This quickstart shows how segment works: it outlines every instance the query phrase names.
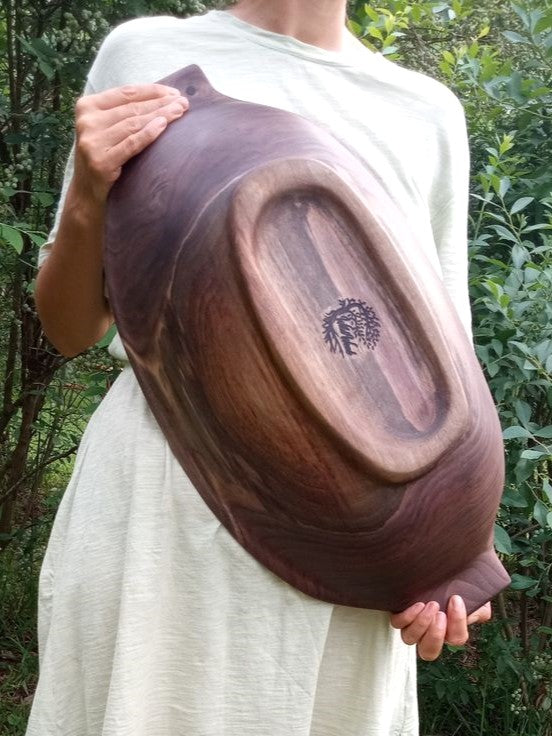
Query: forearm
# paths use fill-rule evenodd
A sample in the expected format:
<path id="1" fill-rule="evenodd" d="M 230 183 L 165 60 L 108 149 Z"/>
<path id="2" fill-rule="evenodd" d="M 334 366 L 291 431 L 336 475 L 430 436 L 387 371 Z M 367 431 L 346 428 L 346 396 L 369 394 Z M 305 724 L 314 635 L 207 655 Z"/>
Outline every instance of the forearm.
<path id="1" fill-rule="evenodd" d="M 95 344 L 107 331 L 114 319 L 104 294 L 102 242 L 106 203 L 110 189 L 119 176 L 125 163 L 157 139 L 170 122 L 181 117 L 189 105 L 178 89 L 159 84 L 142 84 L 113 88 L 78 98 L 75 107 L 75 124 L 74 167 L 67 164 L 65 179 L 73 172 L 51 251 L 39 270 L 35 292 L 35 301 L 44 332 L 59 352 L 68 357 L 76 355 Z"/>
<path id="2" fill-rule="evenodd" d="M 92 346 L 105 334 L 114 320 L 108 303 L 104 296 L 102 246 L 105 206 L 79 197 L 70 184 L 58 230 L 50 255 L 39 270 L 35 292 L 35 300 L 39 317 L 46 335 L 59 352 L 68 357 L 72 357 Z"/>

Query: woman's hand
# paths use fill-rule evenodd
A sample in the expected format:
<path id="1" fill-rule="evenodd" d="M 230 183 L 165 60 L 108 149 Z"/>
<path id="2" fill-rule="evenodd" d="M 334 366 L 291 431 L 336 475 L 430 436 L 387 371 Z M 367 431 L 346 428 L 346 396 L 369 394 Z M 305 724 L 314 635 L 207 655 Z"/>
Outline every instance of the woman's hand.
<path id="1" fill-rule="evenodd" d="M 406 644 L 418 644 L 418 654 L 422 660 L 435 660 L 440 655 L 445 642 L 452 645 L 460 646 L 466 643 L 469 637 L 467 626 L 474 623 L 482 623 L 488 621 L 491 617 L 491 602 L 486 604 L 467 616 L 464 601 L 460 596 L 454 595 L 448 600 L 447 613 L 440 611 L 438 603 L 433 601 L 426 604 L 416 603 L 404 611 L 396 614 L 389 614 L 392 627 L 401 629 L 401 638 Z"/>
<path id="2" fill-rule="evenodd" d="M 139 84 L 122 86 L 106 90 L 100 93 L 82 96 L 77 101 L 75 107 L 75 118 L 76 140 L 74 173 L 72 188 L 77 198 L 91 206 L 104 204 L 111 187 L 120 175 L 123 164 L 144 149 L 157 138 L 170 122 L 180 117 L 188 107 L 188 102 L 177 89 L 159 84 Z"/>

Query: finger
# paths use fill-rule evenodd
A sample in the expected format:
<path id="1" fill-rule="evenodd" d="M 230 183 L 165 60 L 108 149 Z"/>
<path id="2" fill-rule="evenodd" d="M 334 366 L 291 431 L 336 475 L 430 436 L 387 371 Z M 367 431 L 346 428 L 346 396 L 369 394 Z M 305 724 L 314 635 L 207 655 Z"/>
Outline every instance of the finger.
<path id="1" fill-rule="evenodd" d="M 128 160 L 142 151 L 158 137 L 168 125 L 168 120 L 164 117 L 156 117 L 152 121 L 145 125 L 142 130 L 129 136 L 111 149 L 110 148 L 109 169 L 111 173 L 110 178 L 115 179 L 120 175 L 121 168 Z"/>
<path id="2" fill-rule="evenodd" d="M 130 135 L 140 132 L 145 126 L 159 116 L 164 116 L 170 122 L 181 117 L 188 107 L 179 101 L 174 101 L 169 104 L 159 108 L 147 114 L 124 119 L 107 129 L 97 133 L 96 135 L 101 137 L 100 145 L 104 151 L 115 146 L 125 139 Z"/>
<path id="3" fill-rule="evenodd" d="M 186 110 L 189 106 L 188 99 L 180 95 L 166 95 L 157 98 L 134 102 L 126 103 L 107 110 L 96 111 L 93 113 L 94 117 L 94 124 L 103 129 L 107 129 L 123 121 L 135 118 L 141 118 L 148 115 L 152 115 L 151 120 L 157 111 L 161 114 L 162 110 L 172 104 L 176 104 L 180 105 Z M 93 115 L 83 117 L 90 119 Z"/>
<path id="4" fill-rule="evenodd" d="M 435 660 L 441 653 L 444 642 L 447 625 L 447 617 L 444 612 L 438 611 L 435 615 L 427 631 L 418 644 L 418 654 L 421 659 L 428 661 Z"/>
<path id="5" fill-rule="evenodd" d="M 169 95 L 179 96 L 181 94 L 179 90 L 175 88 L 160 84 L 140 84 L 136 85 L 127 85 L 108 89 L 98 93 L 84 96 L 77 101 L 84 107 L 105 110 L 129 103 L 134 103 L 146 100 L 153 99 Z"/>
<path id="6" fill-rule="evenodd" d="M 413 644 L 419 641 L 424 636 L 433 620 L 435 615 L 439 610 L 439 603 L 432 601 L 425 605 L 424 609 L 415 619 L 412 623 L 401 630 L 401 639 L 407 644 Z"/>
<path id="7" fill-rule="evenodd" d="M 457 646 L 462 646 L 467 642 L 469 635 L 467 625 L 467 617 L 465 604 L 461 596 L 457 595 L 453 595 L 449 600 L 447 608 L 447 620 L 446 641 L 451 644 Z"/>
<path id="8" fill-rule="evenodd" d="M 425 605 L 423 602 L 418 602 L 401 612 L 393 614 L 390 614 L 390 623 L 395 628 L 401 629 L 413 622 L 417 615 L 424 609 Z"/>
<path id="9" fill-rule="evenodd" d="M 483 623 L 491 619 L 492 615 L 491 602 L 487 602 L 486 604 L 470 614 L 467 618 L 467 624 L 469 625 L 475 623 Z"/>

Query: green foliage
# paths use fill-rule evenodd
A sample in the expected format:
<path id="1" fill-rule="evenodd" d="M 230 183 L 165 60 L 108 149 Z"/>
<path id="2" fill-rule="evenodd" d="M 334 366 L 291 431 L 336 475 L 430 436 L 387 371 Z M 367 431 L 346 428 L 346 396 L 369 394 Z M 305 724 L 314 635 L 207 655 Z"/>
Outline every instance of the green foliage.
<path id="1" fill-rule="evenodd" d="M 434 47 L 442 46 L 445 53 L 450 53 L 445 47 L 454 33 L 460 39 L 466 39 L 466 20 L 470 18 L 473 11 L 469 0 L 454 0 L 450 2 L 443 2 L 432 0 L 413 3 L 406 0 L 388 0 L 380 3 L 354 3 L 349 18 L 349 27 L 370 49 L 380 51 L 390 59 L 413 61 L 409 66 L 423 70 L 435 62 Z M 487 35 L 482 28 L 481 35 Z"/>
<path id="2" fill-rule="evenodd" d="M 552 677 L 552 656 L 545 652 L 524 656 L 517 638 L 508 639 L 503 636 L 501 622 L 491 621 L 481 628 L 477 650 L 462 649 L 447 654 L 427 667 L 420 667 L 419 683 L 423 693 L 423 713 L 424 733 L 457 733 L 468 736 L 492 734 L 514 734 L 522 736 L 546 736 L 549 732 L 550 704 L 549 682 Z"/>

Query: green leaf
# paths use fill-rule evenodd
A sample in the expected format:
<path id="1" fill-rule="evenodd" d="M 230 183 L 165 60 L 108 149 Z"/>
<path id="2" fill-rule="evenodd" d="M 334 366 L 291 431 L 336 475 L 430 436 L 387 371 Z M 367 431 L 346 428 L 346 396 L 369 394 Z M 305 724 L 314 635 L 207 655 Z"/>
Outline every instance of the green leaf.
<path id="1" fill-rule="evenodd" d="M 533 436 L 527 429 L 518 425 L 514 425 L 507 428 L 503 431 L 502 435 L 504 439 L 514 439 L 523 437 L 526 438 Z"/>
<path id="2" fill-rule="evenodd" d="M 521 268 L 525 262 L 529 260 L 529 251 L 523 246 L 516 242 L 512 248 L 512 261 L 515 268 Z"/>
<path id="3" fill-rule="evenodd" d="M 20 255 L 23 249 L 23 239 L 20 231 L 8 225 L 2 223 L 0 226 L 0 238 L 2 239 L 14 248 L 19 255 Z"/>
<path id="4" fill-rule="evenodd" d="M 513 148 L 514 145 L 513 140 L 513 136 L 509 134 L 504 134 L 501 143 L 500 141 L 499 149 L 501 154 L 505 153 Z"/>
<path id="5" fill-rule="evenodd" d="M 39 37 L 31 40 L 30 44 L 36 51 L 38 53 L 42 55 L 46 58 L 54 59 L 57 57 L 57 53 L 55 49 L 46 42 L 44 38 Z"/>
<path id="6" fill-rule="evenodd" d="M 536 450 L 530 449 L 532 450 L 525 450 L 521 453 L 520 457 L 525 459 L 532 460 L 538 459 L 549 454 L 548 452 L 540 450 Z"/>
<path id="7" fill-rule="evenodd" d="M 525 590 L 532 587 L 533 585 L 538 584 L 538 580 L 533 578 L 516 573 L 511 575 L 511 583 L 510 587 L 515 590 Z"/>
<path id="8" fill-rule="evenodd" d="M 514 472 L 516 479 L 517 483 L 522 483 L 533 474 L 535 467 L 532 463 L 527 460 L 520 459 L 516 464 Z"/>
<path id="9" fill-rule="evenodd" d="M 511 184 L 510 180 L 508 177 L 504 177 L 500 179 L 499 191 L 499 195 L 503 198 L 510 188 Z"/>
<path id="10" fill-rule="evenodd" d="M 379 14 L 373 9 L 369 3 L 364 4 L 364 10 L 367 16 L 374 22 L 378 22 L 380 18 Z"/>
<path id="11" fill-rule="evenodd" d="M 516 32 L 507 30 L 502 32 L 502 35 L 511 42 L 517 44 L 525 44 L 529 43 L 527 39 Z"/>
<path id="12" fill-rule="evenodd" d="M 515 214 L 519 212 L 529 205 L 530 203 L 534 201 L 534 197 L 521 197 L 513 204 L 510 210 L 510 214 Z"/>
<path id="13" fill-rule="evenodd" d="M 534 353 L 539 360 L 544 363 L 549 356 L 552 355 L 552 339 L 546 338 L 537 344 L 534 348 Z"/>
<path id="14" fill-rule="evenodd" d="M 538 34 L 543 32 L 547 30 L 552 30 L 552 11 L 551 11 L 544 14 L 536 24 L 534 29 L 534 33 Z"/>
<path id="15" fill-rule="evenodd" d="M 373 26 L 369 26 L 368 28 L 368 32 L 372 37 L 376 38 L 381 41 L 383 41 L 383 36 L 381 32 L 377 27 Z"/>
<path id="16" fill-rule="evenodd" d="M 491 279 L 487 279 L 484 283 L 493 296 L 498 300 L 503 292 L 502 286 Z"/>
<path id="17" fill-rule="evenodd" d="M 41 205 L 47 207 L 52 205 L 55 201 L 53 196 L 50 192 L 42 191 L 37 191 L 32 194 L 38 201 Z"/>
<path id="18" fill-rule="evenodd" d="M 522 76 L 518 71 L 514 71 L 511 75 L 509 79 L 507 87 L 510 95 L 514 100 L 520 104 L 524 104 L 526 100 L 522 90 Z"/>
<path id="19" fill-rule="evenodd" d="M 348 19 L 347 24 L 347 26 L 351 32 L 355 34 L 357 36 L 361 36 L 362 34 L 362 26 L 356 22 L 350 19 Z"/>
<path id="20" fill-rule="evenodd" d="M 546 519 L 546 523 L 549 528 L 552 529 L 552 511 L 548 513 Z"/>
<path id="21" fill-rule="evenodd" d="M 516 413 L 516 415 L 522 425 L 526 427 L 530 420 L 531 416 L 531 409 L 530 405 L 526 402 L 517 398 L 514 402 L 514 406 Z"/>
<path id="22" fill-rule="evenodd" d="M 497 524 L 495 522 L 494 527 L 494 543 L 496 550 L 500 552 L 508 555 L 512 553 L 512 547 L 511 540 L 506 530 Z"/>
<path id="23" fill-rule="evenodd" d="M 524 498 L 518 493 L 514 495 L 511 495 L 509 489 L 503 493 L 501 502 L 507 507 L 518 508 L 527 508 L 528 504 L 525 498 Z"/>
<path id="24" fill-rule="evenodd" d="M 543 480 L 542 487 L 543 492 L 544 492 L 548 499 L 551 504 L 552 502 L 552 486 L 548 480 L 548 479 L 544 478 Z"/>
<path id="25" fill-rule="evenodd" d="M 44 243 L 46 242 L 46 236 L 37 233 L 27 232 L 28 237 L 29 237 L 34 244 L 40 246 Z"/>
<path id="26" fill-rule="evenodd" d="M 552 425 L 548 425 L 548 426 L 542 428 L 534 431 L 534 435 L 538 437 L 547 438 L 552 438 Z"/>
<path id="27" fill-rule="evenodd" d="M 544 14 L 543 9 L 532 9 L 529 15 L 530 19 L 530 23 L 529 27 L 530 27 L 531 34 L 535 35 L 535 30 L 539 22 L 543 18 Z"/>
<path id="28" fill-rule="evenodd" d="M 533 517 L 543 528 L 547 528 L 547 518 L 548 510 L 545 504 L 539 499 L 535 503 L 533 510 Z"/>
<path id="29" fill-rule="evenodd" d="M 48 80 L 52 80 L 55 75 L 55 69 L 49 64 L 41 58 L 38 62 L 38 65 L 43 74 L 47 77 Z"/>
<path id="30" fill-rule="evenodd" d="M 552 225 L 548 224 L 546 224 L 540 223 L 542 224 L 537 224 L 529 226 L 523 229 L 522 232 L 525 233 L 543 230 L 552 230 Z"/>
<path id="31" fill-rule="evenodd" d="M 531 98 L 534 99 L 539 97 L 543 97 L 549 95 L 552 90 L 552 88 L 541 86 L 543 87 L 538 87 L 531 90 L 530 95 Z"/>
<path id="32" fill-rule="evenodd" d="M 510 231 L 502 225 L 493 225 L 489 227 L 491 227 L 498 235 L 504 239 L 514 243 L 518 243 L 518 238 Z"/>

